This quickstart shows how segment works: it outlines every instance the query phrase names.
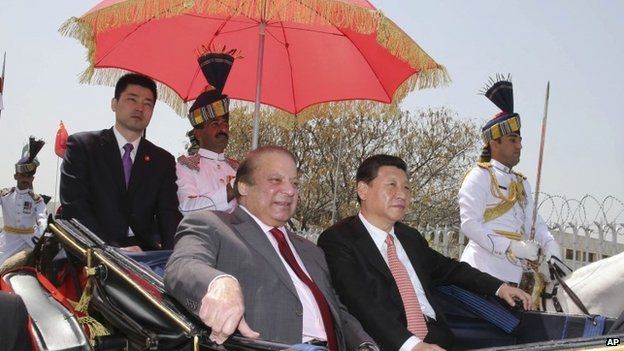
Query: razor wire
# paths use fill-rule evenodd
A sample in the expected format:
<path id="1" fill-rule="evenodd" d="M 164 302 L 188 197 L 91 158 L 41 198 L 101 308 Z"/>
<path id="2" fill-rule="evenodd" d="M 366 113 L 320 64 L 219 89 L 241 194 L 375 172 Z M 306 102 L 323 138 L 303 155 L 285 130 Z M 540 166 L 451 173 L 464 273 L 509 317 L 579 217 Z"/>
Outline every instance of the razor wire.
<path id="1" fill-rule="evenodd" d="M 586 226 L 594 224 L 599 225 L 611 225 L 624 226 L 624 202 L 613 196 L 607 196 L 601 201 L 594 196 L 590 195 L 585 195 L 580 199 L 570 199 L 560 195 L 553 195 L 541 192 L 540 195 L 541 200 L 538 206 L 538 211 L 546 223 L 563 225 L 564 224 L 579 226 Z"/>
<path id="2" fill-rule="evenodd" d="M 624 202 L 613 196 L 608 196 L 601 200 L 591 195 L 586 195 L 578 199 L 569 198 L 559 195 L 553 195 L 541 192 L 540 196 L 541 200 L 538 206 L 538 211 L 561 246 L 564 251 L 563 255 L 569 265 L 576 268 L 598 259 L 614 255 L 624 250 Z M 434 249 L 449 257 L 458 258 L 468 242 L 467 238 L 457 225 L 444 224 L 440 223 L 430 224 L 416 224 L 417 230 L 425 237 Z M 323 229 L 319 228 L 311 228 L 297 232 L 315 243 Z"/>

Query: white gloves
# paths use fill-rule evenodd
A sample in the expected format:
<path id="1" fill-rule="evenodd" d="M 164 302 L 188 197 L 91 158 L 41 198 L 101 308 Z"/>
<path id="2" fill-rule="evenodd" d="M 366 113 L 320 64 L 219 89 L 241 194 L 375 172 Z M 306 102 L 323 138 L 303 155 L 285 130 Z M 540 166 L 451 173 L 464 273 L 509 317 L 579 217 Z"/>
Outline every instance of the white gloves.
<path id="1" fill-rule="evenodd" d="M 508 249 L 512 255 L 519 259 L 523 259 L 531 261 L 537 261 L 538 257 L 539 244 L 535 241 L 517 241 L 511 240 L 510 244 Z"/>
<path id="2" fill-rule="evenodd" d="M 561 260 L 561 249 L 559 245 L 555 240 L 550 240 L 552 241 L 547 242 L 545 246 L 543 247 L 544 253 L 544 259 L 547 263 L 549 261 L 552 256 L 556 257 Z"/>

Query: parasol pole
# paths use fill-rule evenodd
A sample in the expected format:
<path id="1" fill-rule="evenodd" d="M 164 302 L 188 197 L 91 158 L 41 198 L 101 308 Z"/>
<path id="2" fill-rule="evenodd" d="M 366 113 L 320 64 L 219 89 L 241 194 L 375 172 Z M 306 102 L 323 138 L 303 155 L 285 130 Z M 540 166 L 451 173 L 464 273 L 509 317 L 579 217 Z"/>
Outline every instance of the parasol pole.
<path id="1" fill-rule="evenodd" d="M 534 240 L 536 232 L 536 225 L 538 202 L 540 190 L 541 176 L 545 140 L 546 132 L 549 98 L 550 82 L 548 81 L 546 89 L 545 103 L 544 108 L 544 112 L 542 121 L 540 145 L 538 162 L 537 171 L 537 175 L 532 216 L 532 222 L 530 234 L 530 240 Z"/>
<path id="2" fill-rule="evenodd" d="M 257 73 L 256 92 L 254 114 L 253 126 L 252 151 L 258 147 L 259 131 L 260 102 L 261 96 L 262 76 L 265 36 L 266 22 L 263 20 L 259 25 L 259 39 L 258 52 Z"/>
<path id="3" fill-rule="evenodd" d="M 338 180 L 339 174 L 343 147 L 342 128 L 340 128 L 339 140 L 339 144 L 338 155 L 336 165 L 334 180 L 335 182 L 333 191 L 332 210 L 332 224 L 336 223 L 337 209 L 337 202 Z"/>

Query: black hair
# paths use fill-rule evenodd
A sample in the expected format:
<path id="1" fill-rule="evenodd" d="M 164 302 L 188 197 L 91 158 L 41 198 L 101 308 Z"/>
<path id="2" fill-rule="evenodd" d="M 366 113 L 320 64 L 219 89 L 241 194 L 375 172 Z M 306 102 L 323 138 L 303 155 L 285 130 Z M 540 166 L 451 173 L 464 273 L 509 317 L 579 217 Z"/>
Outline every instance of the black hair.
<path id="1" fill-rule="evenodd" d="M 362 162 L 356 173 L 356 184 L 361 181 L 367 184 L 371 182 L 377 177 L 379 169 L 384 166 L 389 166 L 396 167 L 407 173 L 407 164 L 400 158 L 395 156 L 383 154 L 378 154 L 369 157 Z M 361 201 L 358 195 L 357 199 L 359 204 Z"/>
<path id="2" fill-rule="evenodd" d="M 146 76 L 140 74 L 132 73 L 128 73 L 121 77 L 117 82 L 115 87 L 114 98 L 119 100 L 120 96 L 126 89 L 130 85 L 138 85 L 145 88 L 149 89 L 153 92 L 154 102 L 157 98 L 157 92 L 156 83 L 150 78 Z"/>
<path id="3" fill-rule="evenodd" d="M 254 184 L 253 175 L 254 171 L 258 166 L 258 160 L 262 155 L 270 153 L 281 153 L 288 156 L 296 163 L 296 158 L 292 152 L 280 146 L 272 145 L 266 145 L 253 150 L 248 153 L 237 169 L 235 181 L 233 188 L 236 194 L 236 198 L 240 198 L 240 194 L 238 188 L 238 184 L 241 182 L 252 185 Z"/>

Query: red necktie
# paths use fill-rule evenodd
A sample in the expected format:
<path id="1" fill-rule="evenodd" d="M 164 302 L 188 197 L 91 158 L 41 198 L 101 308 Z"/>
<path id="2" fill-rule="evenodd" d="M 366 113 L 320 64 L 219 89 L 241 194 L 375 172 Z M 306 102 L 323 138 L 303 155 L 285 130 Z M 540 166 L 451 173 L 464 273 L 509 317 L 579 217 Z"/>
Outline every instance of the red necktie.
<path id="1" fill-rule="evenodd" d="M 305 273 L 298 263 L 283 234 L 278 228 L 272 228 L 269 232 L 274 236 L 278 243 L 278 248 L 282 256 L 302 282 L 307 285 L 314 297 L 319 308 L 327 336 L 328 348 L 332 351 L 338 351 L 336 336 L 330 309 L 325 297 L 317 286 Z"/>
<path id="2" fill-rule="evenodd" d="M 394 238 L 389 234 L 385 240 L 387 247 L 388 265 L 397 285 L 401 297 L 403 302 L 407 321 L 407 329 L 423 341 L 428 332 L 427 326 L 416 294 L 408 273 L 405 267 L 398 258 L 394 242 Z"/>

